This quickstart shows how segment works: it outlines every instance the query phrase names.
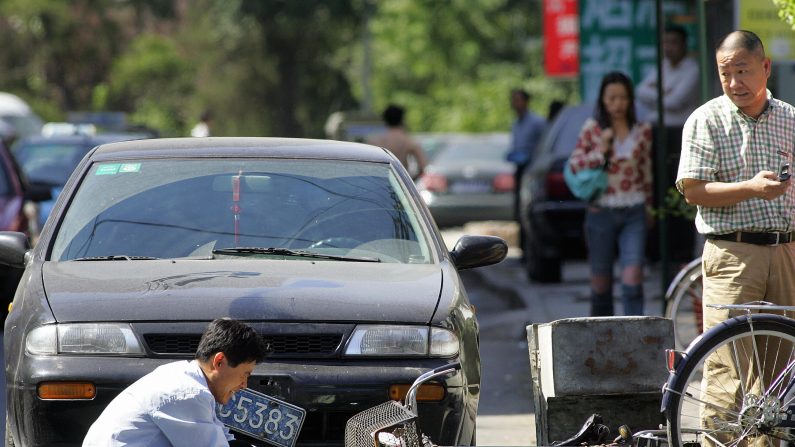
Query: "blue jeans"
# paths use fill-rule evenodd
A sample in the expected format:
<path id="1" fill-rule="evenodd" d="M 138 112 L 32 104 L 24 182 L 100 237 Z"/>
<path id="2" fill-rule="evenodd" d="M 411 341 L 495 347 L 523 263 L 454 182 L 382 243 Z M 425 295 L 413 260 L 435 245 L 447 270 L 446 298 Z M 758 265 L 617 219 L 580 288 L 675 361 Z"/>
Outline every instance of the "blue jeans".
<path id="1" fill-rule="evenodd" d="M 586 216 L 585 223 L 590 265 L 592 275 L 607 276 L 612 278 L 617 246 L 620 264 L 622 268 L 630 266 L 642 266 L 645 258 L 646 224 L 645 205 L 639 205 L 622 208 L 589 207 Z M 643 315 L 643 294 L 641 285 L 622 284 L 622 301 L 625 315 Z M 606 294 L 592 293 L 592 315 L 612 315 L 612 286 Z"/>

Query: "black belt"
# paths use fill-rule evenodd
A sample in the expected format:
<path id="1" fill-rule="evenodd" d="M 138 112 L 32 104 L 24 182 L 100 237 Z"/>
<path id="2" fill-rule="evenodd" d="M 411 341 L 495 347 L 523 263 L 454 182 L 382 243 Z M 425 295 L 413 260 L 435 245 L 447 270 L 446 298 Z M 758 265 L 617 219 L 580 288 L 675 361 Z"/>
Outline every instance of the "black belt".
<path id="1" fill-rule="evenodd" d="M 789 243 L 795 241 L 795 232 L 784 233 L 774 232 L 766 232 L 762 233 L 758 232 L 732 232 L 734 233 L 722 234 L 707 234 L 705 238 L 716 240 L 724 240 L 754 244 L 759 245 L 775 245 Z"/>

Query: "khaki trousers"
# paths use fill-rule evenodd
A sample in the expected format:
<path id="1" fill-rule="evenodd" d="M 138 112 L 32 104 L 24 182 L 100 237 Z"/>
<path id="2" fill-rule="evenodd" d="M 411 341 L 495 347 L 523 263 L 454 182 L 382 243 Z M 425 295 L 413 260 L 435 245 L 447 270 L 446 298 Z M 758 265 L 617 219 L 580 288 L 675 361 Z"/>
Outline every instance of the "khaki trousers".
<path id="1" fill-rule="evenodd" d="M 704 331 L 729 318 L 744 313 L 739 311 L 720 310 L 708 307 L 707 304 L 738 304 L 762 300 L 783 305 L 795 305 L 795 243 L 767 246 L 720 240 L 706 240 L 702 257 Z M 761 360 L 764 378 L 760 381 L 758 374 L 748 375 L 746 371 L 758 371 L 757 365 L 752 365 L 751 343 L 734 347 L 734 351 L 726 347 L 719 349 L 705 361 L 702 393 L 703 399 L 713 405 L 703 406 L 701 416 L 703 426 L 707 428 L 719 428 L 724 421 L 737 422 L 736 412 L 744 400 L 743 392 L 761 395 L 761 384 L 769 386 L 772 375 L 786 364 L 787 358 L 773 357 L 773 347 L 757 345 L 760 351 L 770 348 L 772 355 L 766 356 L 760 352 L 760 358 L 769 357 L 767 361 Z M 742 445 L 769 445 L 764 437 L 756 437 Z M 714 446 L 713 442 L 704 438 L 702 446 Z M 729 415 L 720 408 L 732 409 L 736 413 Z M 730 441 L 716 436 L 723 443 Z"/>

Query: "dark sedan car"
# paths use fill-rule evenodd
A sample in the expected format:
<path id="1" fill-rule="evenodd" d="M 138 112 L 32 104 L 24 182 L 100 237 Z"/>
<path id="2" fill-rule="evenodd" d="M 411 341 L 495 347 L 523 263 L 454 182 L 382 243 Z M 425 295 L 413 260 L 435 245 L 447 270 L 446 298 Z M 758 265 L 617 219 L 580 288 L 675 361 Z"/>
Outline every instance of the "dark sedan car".
<path id="1" fill-rule="evenodd" d="M 42 136 L 30 136 L 17 141 L 13 147 L 13 153 L 21 168 L 30 182 L 40 185 L 45 185 L 50 188 L 52 199 L 40 203 L 37 228 L 42 228 L 50 213 L 57 197 L 74 169 L 86 154 L 95 146 L 111 142 L 148 138 L 145 134 L 128 133 L 96 134 L 83 134 L 77 132 L 64 135 Z"/>
<path id="2" fill-rule="evenodd" d="M 514 165 L 504 159 L 510 145 L 510 136 L 506 133 L 492 133 L 490 134 L 452 134 L 438 138 L 434 156 L 417 183 L 420 194 L 430 210 L 437 224 L 442 227 L 461 225 L 471 221 L 484 220 L 514 220 Z"/>
<path id="3" fill-rule="evenodd" d="M 418 396 L 422 430 L 441 445 L 474 444 L 480 380 L 477 321 L 457 271 L 502 261 L 508 248 L 502 239 L 484 236 L 463 237 L 449 253 L 403 166 L 386 150 L 363 144 L 331 141 L 259 138 L 192 138 L 130 141 L 99 146 L 84 158 L 66 184 L 34 250 L 26 255 L 25 238 L 19 233 L 0 233 L 0 263 L 27 266 L 5 327 L 5 363 L 7 383 L 7 430 L 17 446 L 79 445 L 88 428 L 111 399 L 131 383 L 163 363 L 193 356 L 202 332 L 213 318 L 227 316 L 248 322 L 271 344 L 274 353 L 250 376 L 248 387 L 306 409 L 307 416 L 297 442 L 301 445 L 341 445 L 348 417 L 401 394 L 420 373 L 453 361 L 462 363 L 461 371 L 425 388 Z"/>
<path id="4" fill-rule="evenodd" d="M 585 254 L 584 230 L 583 226 L 586 204 L 572 195 L 563 179 L 563 168 L 575 146 L 582 126 L 586 119 L 593 115 L 593 105 L 588 104 L 564 108 L 550 125 L 537 149 L 533 164 L 522 175 L 520 190 L 520 223 L 525 234 L 524 258 L 529 279 L 538 282 L 559 282 L 561 278 L 563 260 L 567 258 L 582 258 Z"/>

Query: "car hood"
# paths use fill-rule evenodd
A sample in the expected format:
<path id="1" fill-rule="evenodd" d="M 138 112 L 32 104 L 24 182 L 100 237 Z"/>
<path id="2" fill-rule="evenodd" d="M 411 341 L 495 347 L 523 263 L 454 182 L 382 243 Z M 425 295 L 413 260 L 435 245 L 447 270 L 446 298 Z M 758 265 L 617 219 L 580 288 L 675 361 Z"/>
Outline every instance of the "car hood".
<path id="1" fill-rule="evenodd" d="M 273 261 L 259 260 L 186 260 L 46 262 L 42 270 L 44 288 L 56 321 L 161 321 L 210 320 L 222 316 L 248 320 L 273 321 L 383 321 L 425 324 L 430 321 L 439 300 L 442 281 L 442 270 L 439 265 L 292 260 Z"/>

